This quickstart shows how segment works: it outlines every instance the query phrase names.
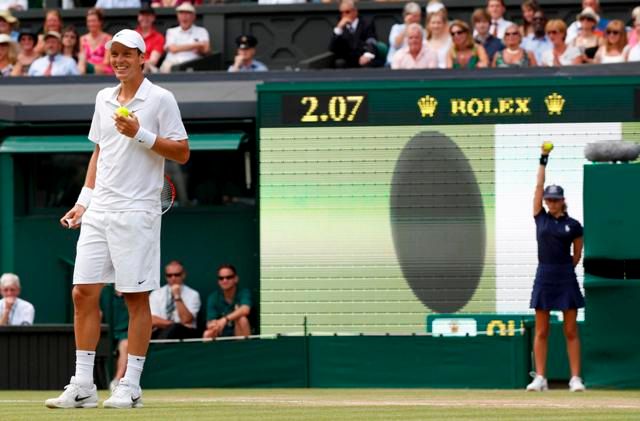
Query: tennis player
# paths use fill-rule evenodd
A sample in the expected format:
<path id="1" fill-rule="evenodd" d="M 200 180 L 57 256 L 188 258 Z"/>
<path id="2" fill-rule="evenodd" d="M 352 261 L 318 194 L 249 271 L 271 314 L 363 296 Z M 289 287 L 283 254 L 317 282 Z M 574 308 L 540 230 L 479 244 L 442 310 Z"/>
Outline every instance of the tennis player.
<path id="1" fill-rule="evenodd" d="M 116 87 L 103 89 L 97 94 L 94 114 L 88 138 L 96 144 L 88 166 L 85 184 L 74 207 L 61 218 L 60 223 L 67 228 L 81 227 L 75 264 L 73 293 L 76 348 L 76 372 L 60 396 L 46 401 L 46 406 L 52 408 L 84 408 L 98 406 L 98 397 L 93 378 L 95 351 L 100 335 L 99 297 L 104 283 L 115 283 L 115 288 L 124 294 L 130 317 L 128 329 L 128 357 L 125 375 L 112 391 L 112 396 L 102 403 L 105 408 L 136 408 L 142 406 L 142 393 L 139 385 L 152 328 L 148 293 L 160 285 L 160 257 L 161 197 L 165 158 L 185 164 L 190 154 L 187 136 L 176 100 L 170 92 L 150 82 L 143 75 L 145 44 L 143 38 L 135 31 L 126 29 L 119 32 L 105 45 L 110 51 L 110 63 L 120 84 Z M 132 113 L 126 117 L 114 112 L 122 105 Z"/>
<path id="2" fill-rule="evenodd" d="M 527 391 L 544 391 L 549 389 L 545 375 L 548 345 L 548 339 L 551 309 L 563 311 L 564 328 L 571 373 L 569 387 L 572 392 L 584 391 L 585 387 L 580 377 L 580 343 L 577 324 L 577 309 L 584 306 L 584 299 L 579 288 L 574 268 L 581 259 L 583 244 L 583 228 L 578 221 L 568 216 L 563 188 L 554 184 L 544 188 L 546 169 L 550 151 L 546 150 L 543 144 L 533 203 L 533 213 L 536 225 L 536 234 L 538 246 L 538 265 L 532 293 L 530 306 L 535 309 L 535 328 L 534 351 L 536 373 L 534 379 L 527 387 Z M 543 208 L 543 199 L 547 209 Z"/>

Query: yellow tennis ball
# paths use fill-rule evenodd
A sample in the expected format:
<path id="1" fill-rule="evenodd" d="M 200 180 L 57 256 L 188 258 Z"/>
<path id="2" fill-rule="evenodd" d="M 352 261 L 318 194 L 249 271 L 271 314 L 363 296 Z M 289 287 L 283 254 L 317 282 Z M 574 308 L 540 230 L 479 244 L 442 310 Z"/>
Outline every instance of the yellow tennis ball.
<path id="1" fill-rule="evenodd" d="M 543 147 L 544 151 L 549 152 L 552 150 L 553 150 L 554 146 L 552 142 L 548 141 L 546 141 L 543 143 Z"/>
<path id="2" fill-rule="evenodd" d="M 122 106 L 118 108 L 115 111 L 118 115 L 124 117 L 128 117 L 130 113 L 129 111 L 126 107 L 122 107 Z"/>

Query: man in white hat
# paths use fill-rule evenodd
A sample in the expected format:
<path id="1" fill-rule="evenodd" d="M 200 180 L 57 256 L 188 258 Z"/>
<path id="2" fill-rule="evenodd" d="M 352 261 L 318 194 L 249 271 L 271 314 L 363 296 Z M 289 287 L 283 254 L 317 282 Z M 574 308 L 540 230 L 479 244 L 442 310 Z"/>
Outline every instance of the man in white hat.
<path id="1" fill-rule="evenodd" d="M 210 52 L 210 47 L 209 34 L 207 30 L 194 24 L 196 17 L 196 10 L 191 3 L 182 3 L 176 9 L 179 26 L 167 29 L 165 48 L 167 52 L 166 56 L 159 70 L 164 73 L 169 73 L 172 66 L 200 58 Z"/>
<path id="2" fill-rule="evenodd" d="M 127 367 L 125 374 L 103 405 L 108 408 L 136 408 L 142 406 L 142 392 L 139 384 L 151 333 L 152 321 L 148 293 L 160 286 L 160 231 L 161 213 L 160 194 L 163 184 L 165 158 L 184 164 L 189 158 L 189 144 L 178 106 L 172 93 L 150 82 L 143 74 L 145 45 L 142 35 L 126 28 L 118 33 L 105 45 L 110 51 L 110 64 L 120 85 L 99 91 L 96 97 L 95 109 L 88 137 L 96 145 L 89 163 L 84 186 L 74 207 L 61 218 L 60 223 L 66 228 L 77 228 L 81 226 L 73 277 L 74 326 L 76 338 L 76 371 L 64 392 L 57 398 L 46 400 L 46 406 L 52 408 L 97 407 L 98 398 L 93 379 L 95 351 L 100 335 L 100 319 L 99 300 L 104 283 L 115 283 L 115 289 L 124 295 L 129 314 Z"/>

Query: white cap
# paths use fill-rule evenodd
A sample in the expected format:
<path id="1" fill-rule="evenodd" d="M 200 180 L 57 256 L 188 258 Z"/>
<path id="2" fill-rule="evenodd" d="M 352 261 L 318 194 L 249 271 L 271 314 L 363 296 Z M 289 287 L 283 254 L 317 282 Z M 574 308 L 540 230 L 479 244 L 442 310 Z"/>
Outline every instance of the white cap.
<path id="1" fill-rule="evenodd" d="M 430 13 L 435 13 L 443 9 L 445 9 L 445 7 L 442 3 L 434 1 L 435 2 L 430 2 L 426 7 L 426 11 L 427 15 L 432 14 Z"/>
<path id="2" fill-rule="evenodd" d="M 196 12 L 196 10 L 192 4 L 188 2 L 187 2 L 180 4 L 175 10 L 178 12 L 186 12 L 195 14 Z"/>
<path id="3" fill-rule="evenodd" d="M 146 51 L 146 46 L 144 40 L 141 35 L 137 32 L 133 30 L 127 29 L 123 29 L 114 35 L 112 39 L 106 43 L 106 48 L 110 50 L 114 42 L 119 43 L 129 48 L 136 48 L 143 53 L 147 52 Z"/>
<path id="4" fill-rule="evenodd" d="M 5 34 L 0 34 L 0 44 L 10 43 L 14 43 L 14 40 L 9 35 Z"/>

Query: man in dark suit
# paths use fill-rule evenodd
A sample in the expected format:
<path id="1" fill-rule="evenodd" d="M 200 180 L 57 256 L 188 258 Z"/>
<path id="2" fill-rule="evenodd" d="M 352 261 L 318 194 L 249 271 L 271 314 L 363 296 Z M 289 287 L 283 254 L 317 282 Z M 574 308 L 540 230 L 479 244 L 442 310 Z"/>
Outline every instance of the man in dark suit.
<path id="1" fill-rule="evenodd" d="M 335 63 L 336 67 L 377 67 L 384 64 L 384 59 L 378 51 L 377 46 L 376 33 L 374 24 L 360 18 L 354 0 L 342 0 L 339 7 L 341 18 L 336 27 L 334 28 L 329 49 L 335 54 Z"/>

